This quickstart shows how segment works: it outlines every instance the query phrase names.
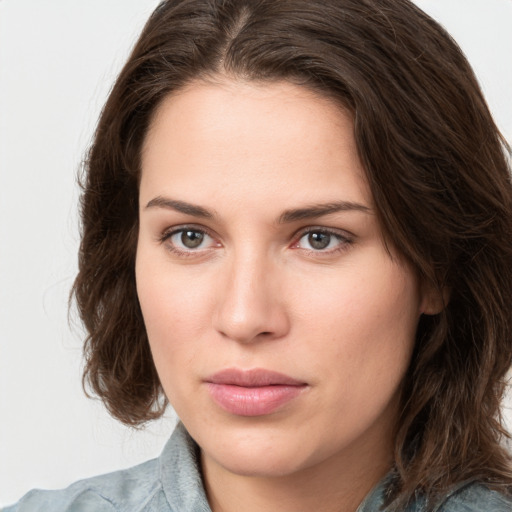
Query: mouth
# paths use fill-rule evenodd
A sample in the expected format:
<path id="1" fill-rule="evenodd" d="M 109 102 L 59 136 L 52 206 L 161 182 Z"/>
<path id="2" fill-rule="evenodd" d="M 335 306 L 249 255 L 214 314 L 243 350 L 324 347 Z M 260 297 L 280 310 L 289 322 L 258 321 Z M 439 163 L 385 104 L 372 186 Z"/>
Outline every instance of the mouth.
<path id="1" fill-rule="evenodd" d="M 307 383 L 302 382 L 283 374 L 263 369 L 241 370 L 230 368 L 214 374 L 205 380 L 210 397 L 217 405 L 225 411 L 238 416 L 261 416 L 273 413 L 297 397 L 308 387 Z"/>

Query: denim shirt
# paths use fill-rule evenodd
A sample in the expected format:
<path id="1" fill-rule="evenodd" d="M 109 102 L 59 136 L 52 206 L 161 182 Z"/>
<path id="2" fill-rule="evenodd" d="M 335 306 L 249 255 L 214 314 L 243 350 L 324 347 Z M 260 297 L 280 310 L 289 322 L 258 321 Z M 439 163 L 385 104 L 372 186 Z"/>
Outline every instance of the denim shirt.
<path id="1" fill-rule="evenodd" d="M 211 512 L 205 493 L 198 465 L 198 447 L 188 434 L 182 424 L 179 424 L 164 449 L 160 457 L 132 468 L 80 481 L 63 490 L 57 491 L 34 490 L 25 495 L 17 504 L 4 508 L 2 512 Z M 502 495 L 476 483 L 458 485 L 433 511 L 437 512 L 512 512 L 512 503 Z M 357 512 L 378 512 L 382 510 L 386 478 L 376 486 L 358 507 Z M 406 512 L 422 512 L 426 510 L 424 501 L 420 499 L 407 508 Z"/>

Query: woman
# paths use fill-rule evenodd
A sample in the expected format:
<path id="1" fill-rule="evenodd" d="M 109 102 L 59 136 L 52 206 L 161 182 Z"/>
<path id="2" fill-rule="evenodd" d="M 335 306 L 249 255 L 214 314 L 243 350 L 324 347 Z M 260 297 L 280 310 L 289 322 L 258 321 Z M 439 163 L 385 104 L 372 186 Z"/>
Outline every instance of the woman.
<path id="1" fill-rule="evenodd" d="M 467 62 L 451 39 L 438 25 L 406 0 L 283 1 L 164 1 L 151 17 L 105 106 L 88 159 L 82 203 L 83 234 L 75 296 L 88 332 L 86 379 L 116 418 L 134 426 L 160 416 L 169 401 L 182 421 L 159 459 L 129 470 L 80 482 L 61 492 L 32 492 L 11 510 L 308 510 L 369 512 L 379 510 L 510 511 L 511 458 L 500 442 L 506 435 L 500 423 L 499 406 L 512 353 L 510 326 L 512 239 L 511 185 L 504 146 Z"/>

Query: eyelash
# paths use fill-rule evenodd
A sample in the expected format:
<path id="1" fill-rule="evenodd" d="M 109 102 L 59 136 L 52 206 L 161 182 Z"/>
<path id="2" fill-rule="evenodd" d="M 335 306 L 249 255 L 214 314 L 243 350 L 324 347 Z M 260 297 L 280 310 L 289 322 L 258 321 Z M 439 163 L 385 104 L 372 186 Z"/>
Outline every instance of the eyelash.
<path id="1" fill-rule="evenodd" d="M 326 255 L 330 255 L 347 250 L 349 246 L 353 243 L 353 235 L 343 231 L 321 227 L 313 227 L 315 226 L 300 230 L 293 238 L 294 242 L 290 246 L 294 249 L 300 249 L 311 255 L 319 256 Z M 197 227 L 193 225 L 185 225 L 183 226 L 178 226 L 163 232 L 159 238 L 159 242 L 165 245 L 169 251 L 181 257 L 192 257 L 196 256 L 200 253 L 212 248 L 202 249 L 195 251 L 194 249 L 184 250 L 180 249 L 174 244 L 169 243 L 170 239 L 175 235 L 188 231 L 208 236 L 214 240 L 215 238 L 210 232 L 203 227 Z M 335 247 L 327 250 L 319 249 L 306 249 L 299 246 L 301 240 L 305 237 L 313 233 L 327 236 L 335 238 L 338 242 Z"/>
<path id="2" fill-rule="evenodd" d="M 168 250 L 173 253 L 181 257 L 193 257 L 198 255 L 199 251 L 195 251 L 192 249 L 187 250 L 183 250 L 170 243 L 170 239 L 175 235 L 189 231 L 195 233 L 200 233 L 214 239 L 213 235 L 209 233 L 209 231 L 202 227 L 197 227 L 193 225 L 185 225 L 172 228 L 163 232 L 159 239 L 160 243 L 165 245 Z"/>
<path id="3" fill-rule="evenodd" d="M 309 227 L 299 232 L 297 236 L 293 239 L 297 240 L 293 243 L 292 248 L 301 249 L 309 254 L 317 256 L 326 255 L 326 256 L 335 254 L 347 250 L 348 248 L 353 242 L 354 237 L 347 232 L 323 227 Z M 334 238 L 338 241 L 337 245 L 333 248 L 325 250 L 305 249 L 298 246 L 301 240 L 305 237 L 313 233 L 328 236 Z"/>

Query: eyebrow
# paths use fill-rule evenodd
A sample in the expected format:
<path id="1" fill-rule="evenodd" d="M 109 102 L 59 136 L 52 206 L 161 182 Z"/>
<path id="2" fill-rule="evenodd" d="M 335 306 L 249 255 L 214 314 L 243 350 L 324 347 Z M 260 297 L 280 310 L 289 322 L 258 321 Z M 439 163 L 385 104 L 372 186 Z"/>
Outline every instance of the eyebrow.
<path id="1" fill-rule="evenodd" d="M 159 196 L 147 202 L 145 209 L 156 207 L 170 209 L 189 215 L 202 218 L 214 218 L 215 214 L 200 206 L 185 202 Z"/>
<path id="2" fill-rule="evenodd" d="M 301 208 L 287 210 L 281 214 L 278 220 L 278 223 L 287 223 L 319 217 L 343 211 L 359 211 L 365 213 L 370 213 L 371 209 L 367 206 L 358 203 L 347 201 L 339 201 L 322 204 L 316 204 Z"/>
<path id="3" fill-rule="evenodd" d="M 279 217 L 277 223 L 282 224 L 319 217 L 343 211 L 359 211 L 365 213 L 370 213 L 372 209 L 367 206 L 357 203 L 349 201 L 334 202 L 315 204 L 301 208 L 285 210 Z M 158 196 L 148 202 L 145 209 L 152 208 L 162 208 L 171 209 L 189 215 L 201 218 L 214 219 L 217 215 L 213 212 L 208 210 L 203 207 L 186 202 Z"/>

